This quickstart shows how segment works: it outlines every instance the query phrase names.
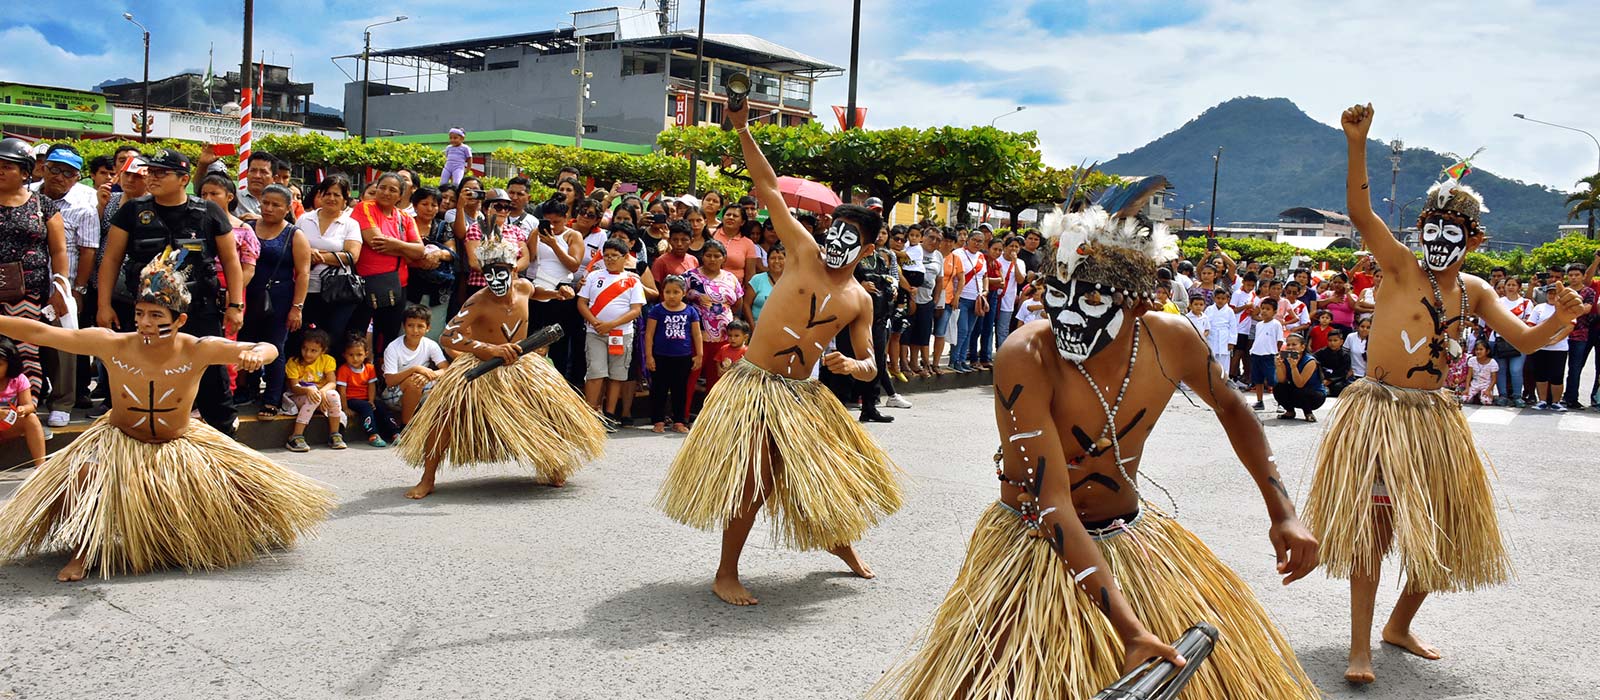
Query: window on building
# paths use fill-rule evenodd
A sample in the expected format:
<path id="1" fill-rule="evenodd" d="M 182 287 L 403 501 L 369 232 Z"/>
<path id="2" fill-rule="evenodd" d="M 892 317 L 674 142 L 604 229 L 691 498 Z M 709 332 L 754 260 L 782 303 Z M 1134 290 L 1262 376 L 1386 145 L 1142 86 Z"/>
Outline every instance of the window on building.
<path id="1" fill-rule="evenodd" d="M 811 103 L 812 93 L 812 85 L 811 81 L 791 76 L 790 78 L 784 81 L 782 93 L 784 106 L 798 107 L 808 109 Z"/>
<path id="2" fill-rule="evenodd" d="M 516 68 L 520 65 L 519 61 L 514 60 L 510 61 L 504 61 L 491 63 L 487 64 L 486 69 L 490 71 L 510 69 Z"/>
<path id="3" fill-rule="evenodd" d="M 663 72 L 664 58 L 661 54 L 648 52 L 628 50 L 623 52 L 621 71 L 622 76 L 656 74 Z M 692 59 L 685 64 L 686 71 L 692 69 Z"/>
<path id="4" fill-rule="evenodd" d="M 694 69 L 695 60 L 692 56 L 688 57 L 674 55 L 670 65 L 669 76 L 675 80 L 680 81 L 692 88 L 695 80 Z M 710 61 L 702 61 L 702 75 L 709 70 Z"/>

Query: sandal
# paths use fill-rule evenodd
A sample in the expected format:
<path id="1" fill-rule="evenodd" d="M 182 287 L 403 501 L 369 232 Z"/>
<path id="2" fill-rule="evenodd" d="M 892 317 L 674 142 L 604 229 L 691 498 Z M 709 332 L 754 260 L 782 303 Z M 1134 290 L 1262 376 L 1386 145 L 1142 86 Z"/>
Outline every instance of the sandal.
<path id="1" fill-rule="evenodd" d="M 270 406 L 263 406 L 258 412 L 257 417 L 261 420 L 269 420 L 277 417 L 280 415 L 280 411 L 278 407 L 268 405 Z"/>

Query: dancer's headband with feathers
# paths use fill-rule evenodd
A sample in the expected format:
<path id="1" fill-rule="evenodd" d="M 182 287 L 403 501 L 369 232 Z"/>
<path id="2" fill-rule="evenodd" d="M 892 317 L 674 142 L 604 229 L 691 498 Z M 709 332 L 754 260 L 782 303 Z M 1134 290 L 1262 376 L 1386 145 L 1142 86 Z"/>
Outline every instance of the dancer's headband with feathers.
<path id="1" fill-rule="evenodd" d="M 1152 195 L 1166 189 L 1169 183 L 1164 176 L 1152 176 L 1112 186 L 1079 211 L 1075 201 L 1080 195 L 1079 191 L 1092 170 L 1091 166 L 1079 169 L 1079 175 L 1066 193 L 1066 204 L 1073 211 L 1064 211 L 1059 206 L 1041 221 L 1041 231 L 1051 239 L 1052 254 L 1044 272 L 1062 281 L 1077 280 L 1110 286 L 1123 291 L 1135 298 L 1153 300 L 1160 281 L 1156 272 L 1159 265 L 1178 256 L 1178 240 L 1162 222 L 1153 222 L 1141 212 Z"/>
<path id="2" fill-rule="evenodd" d="M 1460 180 L 1473 172 L 1471 161 L 1485 149 L 1480 148 L 1467 158 L 1458 158 L 1456 164 L 1445 168 L 1441 174 L 1443 179 L 1430 187 L 1425 198 L 1426 203 L 1419 215 L 1418 226 L 1428 219 L 1444 215 L 1461 219 L 1471 234 L 1482 233 L 1481 215 L 1490 211 L 1484 203 L 1483 197 L 1471 187 L 1461 184 Z"/>
<path id="3" fill-rule="evenodd" d="M 177 268 L 181 262 L 182 252 L 169 247 L 150 261 L 143 269 L 140 275 L 140 289 L 138 301 L 153 303 L 168 309 L 176 316 L 185 313 L 191 301 L 191 295 L 187 287 L 187 275 Z"/>
<path id="4" fill-rule="evenodd" d="M 506 239 L 498 226 L 491 226 L 483 233 L 483 239 L 477 247 L 476 252 L 481 269 L 497 265 L 515 266 L 519 256 L 519 247 L 512 241 Z"/>

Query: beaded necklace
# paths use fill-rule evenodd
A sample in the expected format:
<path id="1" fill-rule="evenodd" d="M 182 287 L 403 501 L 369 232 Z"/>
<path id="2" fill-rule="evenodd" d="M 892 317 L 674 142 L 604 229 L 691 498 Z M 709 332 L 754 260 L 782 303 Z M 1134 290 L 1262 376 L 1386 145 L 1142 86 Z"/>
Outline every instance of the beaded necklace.
<path id="1" fill-rule="evenodd" d="M 1106 415 L 1107 421 L 1095 445 L 1097 449 L 1112 448 L 1115 465 L 1126 483 L 1130 484 L 1138 495 L 1138 485 L 1125 471 L 1117 433 L 1116 416 L 1132 378 L 1137 361 L 1139 348 L 1140 328 L 1135 324 L 1127 372 L 1120 386 L 1114 402 L 1108 404 L 1098 384 L 1080 361 L 1073 361 L 1073 365 L 1086 380 Z"/>
<path id="2" fill-rule="evenodd" d="M 1448 329 L 1449 319 L 1441 319 L 1446 327 L 1444 332 L 1449 341 L 1447 348 L 1447 353 L 1452 363 L 1462 356 L 1469 301 L 1465 284 L 1460 281 L 1458 276 L 1461 296 L 1460 314 L 1456 317 L 1457 323 L 1457 334 L 1451 337 Z M 1444 304 L 1441 290 L 1434 271 L 1423 265 L 1431 285 L 1434 298 L 1442 318 L 1444 312 Z"/>

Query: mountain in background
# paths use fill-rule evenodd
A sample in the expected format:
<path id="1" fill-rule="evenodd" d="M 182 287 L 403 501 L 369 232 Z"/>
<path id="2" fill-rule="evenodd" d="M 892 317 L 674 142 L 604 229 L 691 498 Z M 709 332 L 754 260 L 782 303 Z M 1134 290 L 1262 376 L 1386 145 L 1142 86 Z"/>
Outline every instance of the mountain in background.
<path id="1" fill-rule="evenodd" d="M 315 102 L 310 102 L 309 111 L 314 114 L 319 114 L 337 116 L 343 118 L 342 110 L 338 108 L 326 106 Z"/>
<path id="2" fill-rule="evenodd" d="M 140 82 L 129 78 L 116 78 L 105 80 L 95 85 L 90 89 L 94 92 L 102 92 L 105 87 L 115 86 Z"/>
<path id="3" fill-rule="evenodd" d="M 1210 200 L 1213 169 L 1212 155 L 1218 146 L 1224 148 L 1218 182 L 1217 226 L 1240 221 L 1275 222 L 1280 212 L 1298 206 L 1345 212 L 1346 147 L 1342 131 L 1310 118 L 1291 101 L 1281 98 L 1239 97 L 1217 105 L 1176 130 L 1100 166 L 1104 171 L 1129 175 L 1166 174 L 1178 195 L 1174 206 Z M 1463 180 L 1483 195 L 1490 211 L 1482 217 L 1493 239 L 1537 243 L 1554 239 L 1558 224 L 1568 223 L 1563 193 L 1543 186 L 1506 179 L 1479 168 Z M 1444 155 L 1424 148 L 1406 148 L 1401 155 L 1397 200 L 1404 204 L 1424 194 L 1450 162 Z M 1392 175 L 1388 145 L 1375 140 L 1368 143 L 1368 167 L 1374 210 L 1388 222 L 1390 208 L 1383 200 L 1389 194 Z M 1191 210 L 1189 217 L 1204 222 L 1210 206 L 1202 204 Z M 1406 209 L 1404 226 L 1413 225 L 1418 210 L 1415 204 Z"/>

